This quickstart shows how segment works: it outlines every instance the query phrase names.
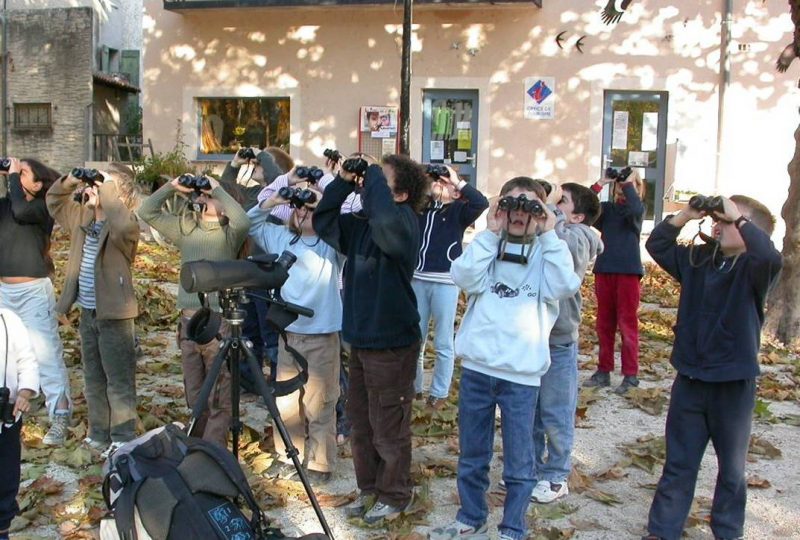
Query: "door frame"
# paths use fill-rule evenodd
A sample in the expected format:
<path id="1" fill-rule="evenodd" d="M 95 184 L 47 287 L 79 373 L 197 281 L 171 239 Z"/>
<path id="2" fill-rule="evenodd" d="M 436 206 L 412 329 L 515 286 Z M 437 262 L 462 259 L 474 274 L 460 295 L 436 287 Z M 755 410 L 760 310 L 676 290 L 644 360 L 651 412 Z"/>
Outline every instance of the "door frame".
<path id="1" fill-rule="evenodd" d="M 589 137 L 589 158 L 587 162 L 586 177 L 588 185 L 599 179 L 598 171 L 602 171 L 603 163 L 603 131 L 604 99 L 606 91 L 628 91 L 669 92 L 666 78 L 641 78 L 617 77 L 610 80 L 604 78 L 595 80 L 591 82 Z M 671 185 L 674 181 L 674 167 L 668 166 L 665 171 L 664 185 Z M 643 232 L 648 233 L 653 229 L 654 220 L 645 220 L 643 226 Z M 674 132 L 674 127 L 671 123 L 673 119 L 667 112 L 667 133 Z"/>
<path id="2" fill-rule="evenodd" d="M 656 153 L 656 158 L 658 166 L 653 169 L 660 172 L 661 179 L 655 178 L 655 192 L 653 196 L 654 205 L 652 221 L 656 224 L 661 221 L 663 213 L 665 187 L 667 183 L 666 173 L 667 169 L 666 157 L 667 151 L 667 134 L 668 130 L 667 121 L 669 113 L 669 93 L 665 91 L 639 90 L 628 90 L 606 89 L 603 96 L 603 126 L 602 133 L 603 142 L 601 147 L 603 160 L 606 154 L 606 148 L 605 143 L 612 144 L 613 130 L 613 109 L 606 109 L 607 105 L 611 105 L 613 95 L 628 97 L 630 101 L 640 101 L 654 103 L 658 103 L 659 107 L 658 113 L 657 140 L 662 144 L 657 144 Z M 599 174 L 603 174 L 605 163 L 600 168 Z"/>
<path id="3" fill-rule="evenodd" d="M 431 160 L 425 158 L 426 152 L 426 146 L 431 140 L 430 130 L 432 125 L 432 110 L 427 110 L 426 99 L 433 94 L 439 94 L 433 99 L 439 99 L 445 96 L 449 99 L 462 100 L 473 100 L 474 109 L 478 109 L 471 115 L 471 132 L 477 136 L 480 128 L 480 94 L 477 89 L 439 89 L 423 88 L 422 92 L 423 100 L 423 109 L 421 162 L 427 162 Z M 475 137 L 471 137 L 471 147 L 469 151 L 473 155 L 471 163 L 452 163 L 453 168 L 459 169 L 459 177 L 461 167 L 468 166 L 470 175 L 470 184 L 476 187 L 477 177 L 477 166 L 480 155 L 479 140 Z M 426 154 L 430 154 L 430 146 Z"/>
<path id="4" fill-rule="evenodd" d="M 423 90 L 477 90 L 479 102 L 478 113 L 478 132 L 472 135 L 477 138 L 477 164 L 475 176 L 475 187 L 483 193 L 488 193 L 490 164 L 491 156 L 489 143 L 491 139 L 490 118 L 490 87 L 488 78 L 468 77 L 429 77 L 418 76 L 412 77 L 410 97 L 411 106 L 410 117 L 411 126 L 420 126 L 419 136 L 412 134 L 410 142 L 410 152 L 413 159 L 422 161 L 422 129 L 424 117 L 424 111 Z M 486 219 L 482 217 L 479 222 Z"/>

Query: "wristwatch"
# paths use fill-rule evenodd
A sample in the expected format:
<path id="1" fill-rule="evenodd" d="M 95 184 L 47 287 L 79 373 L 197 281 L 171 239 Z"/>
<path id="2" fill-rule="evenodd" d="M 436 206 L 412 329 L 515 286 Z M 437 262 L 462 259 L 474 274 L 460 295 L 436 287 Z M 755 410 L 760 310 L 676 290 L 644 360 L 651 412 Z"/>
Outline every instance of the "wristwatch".
<path id="1" fill-rule="evenodd" d="M 750 219 L 746 217 L 742 215 L 734 221 L 734 224 L 738 230 L 739 229 L 741 228 L 742 223 L 746 222 L 750 222 Z"/>

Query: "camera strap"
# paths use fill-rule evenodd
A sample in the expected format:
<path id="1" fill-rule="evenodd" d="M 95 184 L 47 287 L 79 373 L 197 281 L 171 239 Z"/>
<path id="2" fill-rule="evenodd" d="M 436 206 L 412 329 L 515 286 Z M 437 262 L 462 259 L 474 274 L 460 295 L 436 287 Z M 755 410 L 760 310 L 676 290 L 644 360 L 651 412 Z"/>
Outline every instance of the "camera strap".
<path id="1" fill-rule="evenodd" d="M 299 373 L 294 377 L 290 379 L 281 381 L 276 381 L 269 383 L 273 390 L 274 395 L 278 397 L 288 395 L 296 391 L 306 384 L 308 380 L 308 363 L 305 357 L 298 351 L 289 345 L 285 331 L 270 321 L 267 322 L 278 332 L 284 344 L 285 349 L 289 352 L 300 369 Z"/>

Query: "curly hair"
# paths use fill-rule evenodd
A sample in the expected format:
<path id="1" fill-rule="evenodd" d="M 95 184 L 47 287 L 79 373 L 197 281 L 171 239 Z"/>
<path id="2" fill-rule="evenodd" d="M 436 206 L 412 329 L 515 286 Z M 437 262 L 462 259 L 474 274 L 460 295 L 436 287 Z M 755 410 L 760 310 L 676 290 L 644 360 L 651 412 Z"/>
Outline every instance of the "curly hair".
<path id="1" fill-rule="evenodd" d="M 404 155 L 392 154 L 383 157 L 382 163 L 389 166 L 395 171 L 394 190 L 397 193 L 407 193 L 407 198 L 406 202 L 417 213 L 421 212 L 427 201 L 427 196 L 429 189 L 429 180 L 426 174 L 423 166 Z"/>

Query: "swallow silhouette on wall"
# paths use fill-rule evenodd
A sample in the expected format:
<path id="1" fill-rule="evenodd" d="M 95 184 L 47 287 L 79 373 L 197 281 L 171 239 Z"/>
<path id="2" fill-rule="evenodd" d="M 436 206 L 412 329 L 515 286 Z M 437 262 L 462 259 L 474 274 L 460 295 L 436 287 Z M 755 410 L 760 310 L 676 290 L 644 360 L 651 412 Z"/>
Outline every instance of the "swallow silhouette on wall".
<path id="1" fill-rule="evenodd" d="M 616 23 L 620 21 L 624 13 L 632 2 L 632 0 L 609 0 L 601 12 L 601 16 L 604 23 L 608 25 Z"/>
<path id="2" fill-rule="evenodd" d="M 776 61 L 776 68 L 778 72 L 783 73 L 787 71 L 794 59 L 800 57 L 800 4 L 795 0 L 789 0 L 792 21 L 795 29 L 792 42 L 786 45 Z"/>
<path id="3" fill-rule="evenodd" d="M 556 36 L 555 40 L 559 48 L 563 50 L 562 42 L 563 43 L 564 42 L 567 31 L 562 31 Z"/>
<path id="4" fill-rule="evenodd" d="M 588 36 L 584 35 L 579 38 L 575 44 L 575 48 L 577 49 L 579 53 L 583 54 L 583 50 L 584 42 L 583 44 L 584 39 Z"/>

